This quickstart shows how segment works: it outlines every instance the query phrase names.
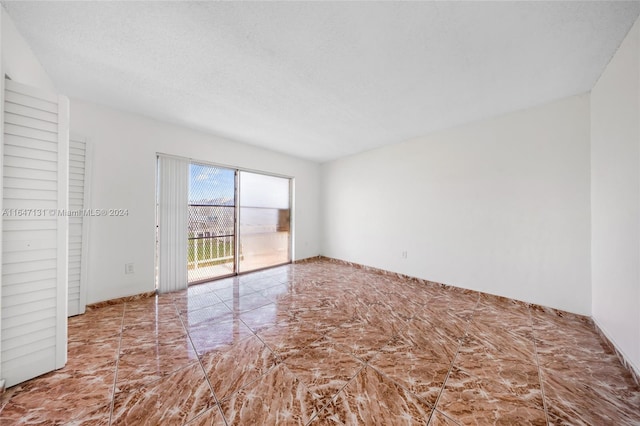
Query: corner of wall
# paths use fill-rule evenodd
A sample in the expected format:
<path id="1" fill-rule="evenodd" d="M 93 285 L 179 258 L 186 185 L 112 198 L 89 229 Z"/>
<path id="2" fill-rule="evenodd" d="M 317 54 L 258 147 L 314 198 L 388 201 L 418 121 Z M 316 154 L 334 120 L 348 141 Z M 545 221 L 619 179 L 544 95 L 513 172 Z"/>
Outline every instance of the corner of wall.
<path id="1" fill-rule="evenodd" d="M 591 294 L 592 318 L 604 339 L 613 347 L 625 366 L 637 376 L 640 372 L 640 274 L 640 193 L 640 18 L 635 22 L 596 82 L 590 93 L 590 123 L 591 251 Z"/>
<path id="2" fill-rule="evenodd" d="M 1 53 L 2 57 L 2 71 L 3 75 L 8 75 L 11 79 L 24 84 L 55 92 L 57 92 L 55 85 L 43 67 L 34 53 L 31 47 L 16 27 L 7 10 L 2 5 L 0 19 L 3 22 L 0 28 L 2 33 L 1 41 L 2 45 Z"/>

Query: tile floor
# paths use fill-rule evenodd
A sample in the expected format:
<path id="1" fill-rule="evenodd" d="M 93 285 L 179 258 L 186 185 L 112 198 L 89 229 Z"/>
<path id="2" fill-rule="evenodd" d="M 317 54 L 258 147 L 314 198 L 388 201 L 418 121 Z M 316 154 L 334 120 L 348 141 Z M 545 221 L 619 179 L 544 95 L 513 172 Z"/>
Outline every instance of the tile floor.
<path id="1" fill-rule="evenodd" d="M 322 260 L 292 265 L 192 287 L 186 291 L 96 309 L 69 320 L 69 361 L 65 368 L 9 389 L 2 398 L 0 424 L 259 425 L 313 424 L 318 425 L 427 424 L 434 425 L 535 424 L 640 425 L 640 390 L 615 356 L 602 342 L 588 319 L 568 314 L 563 315 L 497 297 L 431 284 L 424 284 Z"/>

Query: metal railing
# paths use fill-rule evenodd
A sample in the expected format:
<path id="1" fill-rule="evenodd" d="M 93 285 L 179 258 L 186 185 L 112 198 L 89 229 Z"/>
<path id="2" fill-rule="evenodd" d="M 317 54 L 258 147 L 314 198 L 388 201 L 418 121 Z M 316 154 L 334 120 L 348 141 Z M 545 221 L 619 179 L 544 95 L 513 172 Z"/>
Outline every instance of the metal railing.
<path id="1" fill-rule="evenodd" d="M 234 256 L 234 235 L 225 235 L 223 236 L 213 236 L 193 237 L 189 239 L 188 254 L 188 269 L 195 269 L 208 266 L 213 266 L 224 263 L 233 262 Z"/>

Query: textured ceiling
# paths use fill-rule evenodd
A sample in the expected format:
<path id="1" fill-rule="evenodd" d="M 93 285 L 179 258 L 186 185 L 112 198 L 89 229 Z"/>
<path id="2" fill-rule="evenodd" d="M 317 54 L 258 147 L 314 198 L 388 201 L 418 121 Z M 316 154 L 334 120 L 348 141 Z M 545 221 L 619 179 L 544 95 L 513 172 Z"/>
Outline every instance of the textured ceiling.
<path id="1" fill-rule="evenodd" d="M 325 161 L 422 135 L 437 130 L 589 91 L 640 12 L 640 2 L 229 2 L 51 2 L 2 2 L 61 93 L 195 128 L 248 143 L 316 161 Z"/>

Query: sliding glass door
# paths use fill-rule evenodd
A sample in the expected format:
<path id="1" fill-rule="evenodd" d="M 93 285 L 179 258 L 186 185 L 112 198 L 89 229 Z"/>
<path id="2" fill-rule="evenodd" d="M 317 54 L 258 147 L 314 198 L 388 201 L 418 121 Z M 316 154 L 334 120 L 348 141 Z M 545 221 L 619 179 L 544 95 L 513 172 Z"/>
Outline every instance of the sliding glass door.
<path id="1" fill-rule="evenodd" d="M 226 276 L 287 263 L 291 260 L 290 246 L 291 236 L 290 179 L 286 178 L 192 162 L 189 166 L 189 180 L 187 266 L 189 284 L 199 283 Z"/>
<path id="2" fill-rule="evenodd" d="M 244 272 L 290 262 L 290 179 L 243 171 L 240 171 L 239 177 L 240 199 L 239 241 L 240 245 L 239 272 Z"/>
<path id="3" fill-rule="evenodd" d="M 236 272 L 236 201 L 237 197 L 236 182 L 236 170 L 193 163 L 189 167 L 189 190 L 187 260 L 188 280 L 189 284 L 207 281 L 216 278 L 231 275 Z"/>

